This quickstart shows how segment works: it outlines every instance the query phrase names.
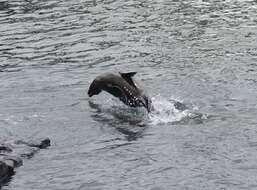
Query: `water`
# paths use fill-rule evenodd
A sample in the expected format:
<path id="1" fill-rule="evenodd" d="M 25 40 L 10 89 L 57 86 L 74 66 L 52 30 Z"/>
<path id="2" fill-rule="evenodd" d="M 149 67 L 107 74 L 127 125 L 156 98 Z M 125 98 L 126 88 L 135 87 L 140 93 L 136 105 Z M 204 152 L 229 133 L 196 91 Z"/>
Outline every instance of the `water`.
<path id="1" fill-rule="evenodd" d="M 157 0 L 119 1 L 51 0 L 47 1 L 31 0 L 27 1 L 16 0 L 0 2 L 0 130 L 0 138 L 25 139 L 39 137 L 49 137 L 52 141 L 52 147 L 42 151 L 31 159 L 25 160 L 23 166 L 17 169 L 12 181 L 1 189 L 8 190 L 49 189 L 53 190 L 76 189 L 84 190 L 109 189 L 147 189 L 151 190 L 186 189 L 194 190 L 205 189 L 256 189 L 257 159 L 257 107 L 256 103 L 257 77 L 257 2 L 253 0 L 219 0 L 179 1 Z M 157 110 L 149 115 L 142 109 L 129 108 L 105 93 L 93 98 L 88 98 L 86 92 L 91 81 L 98 75 L 106 71 L 137 71 L 136 79 L 141 80 L 150 95 Z M 176 101 L 181 103 L 182 107 L 176 108 Z"/>

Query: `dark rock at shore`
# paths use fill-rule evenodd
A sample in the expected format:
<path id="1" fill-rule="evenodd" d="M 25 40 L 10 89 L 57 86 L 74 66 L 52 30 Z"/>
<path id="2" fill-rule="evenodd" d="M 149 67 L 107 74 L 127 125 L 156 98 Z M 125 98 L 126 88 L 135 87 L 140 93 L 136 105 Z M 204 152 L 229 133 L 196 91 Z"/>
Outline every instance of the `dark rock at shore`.
<path id="1" fill-rule="evenodd" d="M 15 168 L 21 166 L 22 166 L 23 162 L 22 158 L 18 156 L 8 155 L 4 155 L 6 156 L 3 156 L 1 160 L 5 163 L 10 167 L 14 169 Z"/>
<path id="2" fill-rule="evenodd" d="M 26 158 L 30 158 L 34 156 L 40 149 L 44 149 L 50 146 L 50 140 L 49 138 L 45 138 L 43 139 L 26 141 L 22 140 L 9 141 L 1 142 L 0 145 L 0 190 L 2 185 L 9 180 L 14 173 L 14 169 L 22 165 L 23 163 L 23 159 Z"/>
<path id="3" fill-rule="evenodd" d="M 1 188 L 1 184 L 3 184 L 9 181 L 9 180 L 14 173 L 14 169 L 13 168 L 8 166 L 5 162 L 1 161 L 0 162 L 0 190 Z"/>
<path id="4" fill-rule="evenodd" d="M 3 152 L 12 152 L 12 149 L 9 147 L 5 145 L 0 145 L 0 153 Z"/>

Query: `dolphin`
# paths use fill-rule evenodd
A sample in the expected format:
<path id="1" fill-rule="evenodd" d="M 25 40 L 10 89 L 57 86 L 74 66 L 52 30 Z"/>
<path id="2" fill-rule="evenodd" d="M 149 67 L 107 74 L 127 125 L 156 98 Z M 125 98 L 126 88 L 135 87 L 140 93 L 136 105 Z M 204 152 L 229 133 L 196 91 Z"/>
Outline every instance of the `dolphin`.
<path id="1" fill-rule="evenodd" d="M 132 72 L 124 73 L 118 72 L 120 73 L 105 73 L 96 77 L 91 84 L 89 88 L 88 93 L 89 97 L 99 94 L 102 90 L 107 92 L 118 98 L 125 104 L 131 107 L 145 107 L 149 113 L 151 110 L 151 101 L 150 99 L 132 78 L 137 72 Z"/>

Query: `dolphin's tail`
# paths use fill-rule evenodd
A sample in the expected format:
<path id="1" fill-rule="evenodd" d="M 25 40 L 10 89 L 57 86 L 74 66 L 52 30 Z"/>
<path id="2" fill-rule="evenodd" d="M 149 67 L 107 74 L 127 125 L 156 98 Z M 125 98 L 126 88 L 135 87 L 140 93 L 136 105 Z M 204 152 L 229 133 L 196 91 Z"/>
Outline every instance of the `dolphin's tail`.
<path id="1" fill-rule="evenodd" d="M 145 95 L 144 96 L 143 94 L 142 99 L 141 101 L 143 106 L 147 109 L 148 113 L 149 113 L 155 109 L 153 108 L 151 99 Z"/>

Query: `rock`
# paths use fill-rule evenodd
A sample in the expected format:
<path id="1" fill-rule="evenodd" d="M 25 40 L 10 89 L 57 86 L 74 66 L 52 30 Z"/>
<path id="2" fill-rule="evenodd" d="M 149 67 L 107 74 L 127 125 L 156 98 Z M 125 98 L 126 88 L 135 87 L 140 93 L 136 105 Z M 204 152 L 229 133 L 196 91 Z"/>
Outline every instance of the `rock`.
<path id="1" fill-rule="evenodd" d="M 5 145 L 0 145 L 0 153 L 5 152 L 12 152 L 12 149 L 9 147 Z"/>
<path id="2" fill-rule="evenodd" d="M 34 147 L 36 147 L 40 149 L 44 149 L 50 146 L 50 139 L 49 138 L 45 138 L 45 139 L 38 140 L 38 142 L 30 142 L 29 146 Z"/>
<path id="3" fill-rule="evenodd" d="M 5 162 L 1 161 L 0 162 L 0 187 L 1 189 L 1 184 L 7 181 L 14 173 L 13 168 L 8 166 Z"/>
<path id="4" fill-rule="evenodd" d="M 16 141 L 16 144 L 22 144 L 26 145 L 30 147 L 36 147 L 40 149 L 44 149 L 50 146 L 50 139 L 48 138 L 43 138 L 45 139 L 34 140 L 26 142 L 22 140 L 20 140 Z"/>
<path id="5" fill-rule="evenodd" d="M 40 149 L 44 149 L 50 146 L 50 139 L 48 138 L 42 138 L 44 139 L 32 140 L 29 141 L 19 140 L 5 142 L 1 142 L 0 145 L 0 190 L 2 185 L 8 181 L 14 173 L 14 169 L 22 165 L 23 163 L 23 158 L 30 158 L 34 156 Z"/>
<path id="6" fill-rule="evenodd" d="M 21 166 L 22 166 L 23 162 L 24 161 L 20 158 L 22 157 L 10 155 L 7 155 L 3 157 L 2 160 L 2 161 L 6 163 L 9 167 L 14 168 Z"/>

